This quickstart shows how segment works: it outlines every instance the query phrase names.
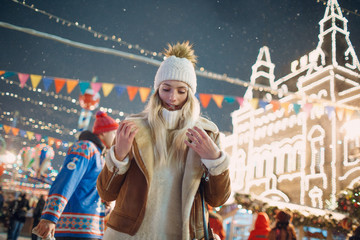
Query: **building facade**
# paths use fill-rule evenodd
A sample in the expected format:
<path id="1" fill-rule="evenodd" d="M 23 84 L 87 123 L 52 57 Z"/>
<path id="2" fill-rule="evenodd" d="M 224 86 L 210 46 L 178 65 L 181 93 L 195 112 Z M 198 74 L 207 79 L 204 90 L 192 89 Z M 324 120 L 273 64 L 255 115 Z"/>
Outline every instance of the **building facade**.
<path id="1" fill-rule="evenodd" d="M 274 71 L 275 66 L 271 61 L 269 50 L 266 46 L 260 49 L 258 57 L 252 68 L 251 82 L 244 97 L 244 104 L 236 111 L 232 112 L 233 134 L 225 137 L 225 149 L 232 158 L 231 167 L 232 188 L 236 192 L 249 193 L 256 197 L 320 208 L 334 208 L 337 193 L 347 187 L 352 187 L 356 182 L 360 182 L 360 118 L 359 112 L 360 102 L 360 65 L 354 49 L 350 41 L 347 20 L 343 15 L 337 0 L 329 0 L 323 17 L 320 22 L 319 42 L 314 50 L 291 63 L 291 73 L 275 80 Z M 273 91 L 261 91 L 260 85 L 270 87 Z"/>

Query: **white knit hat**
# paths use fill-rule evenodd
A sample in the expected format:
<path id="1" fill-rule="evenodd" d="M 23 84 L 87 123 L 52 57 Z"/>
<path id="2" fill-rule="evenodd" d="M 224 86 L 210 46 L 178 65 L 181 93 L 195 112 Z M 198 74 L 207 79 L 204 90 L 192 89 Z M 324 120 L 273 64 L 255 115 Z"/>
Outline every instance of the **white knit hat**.
<path id="1" fill-rule="evenodd" d="M 179 58 L 175 56 L 170 56 L 163 61 L 160 66 L 155 76 L 154 87 L 156 90 L 163 81 L 170 80 L 176 80 L 181 81 L 187 83 L 194 93 L 196 93 L 197 81 L 195 70 L 193 64 L 188 59 L 184 58 Z"/>

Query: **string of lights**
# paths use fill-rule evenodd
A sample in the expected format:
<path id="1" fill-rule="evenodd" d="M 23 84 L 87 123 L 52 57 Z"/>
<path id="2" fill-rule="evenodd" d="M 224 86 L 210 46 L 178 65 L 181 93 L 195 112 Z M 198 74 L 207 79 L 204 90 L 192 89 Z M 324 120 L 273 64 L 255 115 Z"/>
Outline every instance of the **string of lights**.
<path id="1" fill-rule="evenodd" d="M 241 80 L 237 78 L 231 78 L 224 74 L 219 74 L 206 71 L 202 66 L 199 70 L 196 70 L 197 75 L 207 78 L 215 79 L 216 80 L 225 81 L 232 84 L 235 84 L 246 87 L 252 87 L 254 90 L 270 92 L 271 94 L 280 95 L 285 95 L 287 96 L 296 94 L 291 92 L 285 93 L 280 90 L 274 89 L 264 85 L 256 84 L 250 84 L 249 82 Z M 84 24 L 81 25 L 77 22 L 72 22 L 55 16 L 44 11 L 34 7 L 34 5 L 26 5 L 25 1 L 21 2 L 15 0 L 11 0 L 16 3 L 21 4 L 35 11 L 39 12 L 48 16 L 52 19 L 52 18 L 57 19 L 57 22 L 61 22 L 65 25 L 66 24 L 70 26 L 75 26 L 88 31 L 92 30 L 92 28 L 88 27 Z M 149 63 L 156 65 L 159 62 L 152 59 L 148 59 Z M 130 57 L 134 60 L 139 60 L 135 54 Z M 3 24 L 0 26 L 12 28 L 8 24 L 2 23 Z M 97 37 L 101 36 L 105 36 L 100 33 L 96 32 Z M 318 2 L 321 1 L 326 5 L 326 0 L 317 0 Z M 349 10 L 344 9 L 344 11 L 353 12 Z M 147 61 L 143 58 L 141 58 L 141 61 Z M 358 13 L 356 9 L 354 13 Z M 19 27 L 15 30 L 20 30 Z M 108 37 L 106 39 L 107 41 L 109 36 L 105 35 Z M 101 50 L 104 51 L 103 47 Z M 33 32 L 36 30 L 32 30 Z M 129 45 L 133 46 L 132 44 Z M 107 52 L 102 52 L 105 53 Z"/>
<path id="2" fill-rule="evenodd" d="M 25 85 L 22 89 L 25 89 L 31 92 L 35 92 L 42 95 L 47 97 L 51 97 L 56 100 L 60 99 L 63 100 L 67 101 L 68 103 L 73 104 L 77 106 L 81 106 L 80 105 L 79 101 L 75 99 L 70 96 L 66 96 L 61 94 L 56 93 L 52 91 L 44 91 L 40 88 L 34 88 L 30 86 Z M 45 107 L 55 108 L 53 110 L 66 111 L 66 113 L 74 113 L 78 115 L 80 115 L 80 111 L 76 108 L 72 108 L 60 107 L 54 104 L 47 104 L 41 101 L 32 100 L 29 98 L 22 98 L 18 95 L 14 93 L 7 93 L 8 96 L 17 98 L 23 101 L 23 102 L 27 101 L 35 104 L 42 105 Z M 115 117 L 125 117 L 129 115 L 129 113 L 123 113 L 125 112 L 119 110 L 115 110 L 109 107 L 100 107 L 100 109 L 99 110 L 107 113 Z M 4 80 L 7 84 L 14 85 L 18 86 L 20 89 L 20 83 L 16 81 L 14 81 L 8 78 L 1 76 L 0 80 Z M 4 94 L 1 95 L 4 96 Z"/>
<path id="3" fill-rule="evenodd" d="M 358 9 L 356 9 L 353 11 L 350 10 L 342 7 L 340 7 L 342 12 L 346 14 L 347 15 L 354 14 L 352 15 L 360 16 Z M 328 3 L 328 1 L 326 0 L 316 0 L 317 3 L 321 3 L 320 2 L 324 4 L 322 5 L 327 5 Z"/>
<path id="4" fill-rule="evenodd" d="M 92 34 L 95 38 L 102 39 L 105 41 L 112 41 L 117 43 L 121 46 L 122 45 L 126 46 L 129 49 L 135 49 L 141 54 L 145 56 L 160 57 L 162 57 L 163 54 L 160 52 L 158 52 L 147 50 L 141 47 L 137 44 L 132 44 L 125 41 L 122 38 L 115 35 L 110 36 L 106 34 L 95 31 L 92 26 L 89 26 L 85 24 L 81 24 L 78 22 L 73 22 L 57 16 L 40 9 L 35 7 L 34 4 L 28 5 L 25 1 L 11 0 L 14 2 L 30 9 L 36 12 L 40 13 L 49 17 L 49 19 L 54 20 L 56 22 L 68 27 L 75 27 L 88 32 Z"/>
<path id="5" fill-rule="evenodd" d="M 64 106 L 58 106 L 52 103 L 45 103 L 41 101 L 34 100 L 29 97 L 24 97 L 20 96 L 17 94 L 6 91 L 7 92 L 0 91 L 1 96 L 5 96 L 14 98 L 19 100 L 23 102 L 29 102 L 35 105 L 38 105 L 43 107 L 46 108 L 61 112 L 68 113 L 74 113 L 78 115 L 80 115 L 80 111 L 76 109 L 72 108 L 68 108 Z"/>
<path id="6" fill-rule="evenodd" d="M 15 140 L 18 145 L 20 144 L 24 146 L 33 146 L 40 142 L 41 143 L 46 143 L 46 141 L 43 137 L 40 141 L 35 140 L 37 139 L 30 140 L 26 138 L 24 138 L 18 135 L 16 136 L 8 134 L 3 134 L 4 138 L 7 139 L 11 138 L 13 142 Z M 56 147 L 54 150 L 56 154 L 57 154 L 60 156 L 66 156 L 66 150 L 64 151 L 60 151 L 62 150 L 55 151 Z M 65 148 L 66 148 L 70 145 L 68 143 L 64 143 L 63 146 Z"/>
<path id="7" fill-rule="evenodd" d="M 22 125 L 31 126 L 32 129 L 38 129 L 51 131 L 61 135 L 62 134 L 68 135 L 74 130 L 71 130 L 67 128 L 63 125 L 61 125 L 57 123 L 53 124 L 54 123 L 47 123 L 43 121 L 32 118 L 28 118 L 24 116 L 15 117 L 16 113 L 17 112 L 9 112 L 3 111 L 5 112 L 0 113 L 0 119 L 4 120 L 12 124 L 16 117 L 22 124 Z"/>

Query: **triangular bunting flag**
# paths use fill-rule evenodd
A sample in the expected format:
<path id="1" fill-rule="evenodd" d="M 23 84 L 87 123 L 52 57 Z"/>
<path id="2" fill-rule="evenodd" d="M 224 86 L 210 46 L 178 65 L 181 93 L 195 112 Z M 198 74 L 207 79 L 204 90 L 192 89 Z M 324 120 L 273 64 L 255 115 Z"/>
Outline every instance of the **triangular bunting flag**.
<path id="1" fill-rule="evenodd" d="M 291 104 L 293 105 L 293 109 L 296 115 L 299 113 L 301 106 L 300 104 L 295 103 Z"/>
<path id="2" fill-rule="evenodd" d="M 250 104 L 254 110 L 257 109 L 259 100 L 258 98 L 252 98 L 249 102 Z"/>
<path id="3" fill-rule="evenodd" d="M 343 120 L 345 112 L 344 108 L 340 107 L 336 107 L 335 109 L 338 120 L 341 121 Z"/>
<path id="4" fill-rule="evenodd" d="M 152 88 L 140 87 L 139 90 L 140 97 L 142 102 L 144 103 L 147 99 L 150 93 L 151 89 Z"/>
<path id="5" fill-rule="evenodd" d="M 41 75 L 37 75 L 31 74 L 30 77 L 32 85 L 33 88 L 37 88 L 38 84 L 39 84 L 42 78 L 42 77 Z"/>
<path id="6" fill-rule="evenodd" d="M 79 85 L 81 93 L 82 94 L 84 94 L 87 89 L 90 88 L 90 83 L 88 82 L 81 82 L 80 80 Z"/>
<path id="7" fill-rule="evenodd" d="M 324 109 L 323 105 L 319 103 L 315 103 L 314 105 L 313 103 L 313 107 L 315 115 L 319 120 L 323 114 L 324 116 Z"/>
<path id="8" fill-rule="evenodd" d="M 8 78 L 15 75 L 17 74 L 13 72 L 5 72 L 3 75 L 4 78 Z"/>
<path id="9" fill-rule="evenodd" d="M 270 103 L 268 102 L 263 100 L 259 100 L 258 106 L 259 105 L 261 108 L 265 109 L 265 107 Z"/>
<path id="10" fill-rule="evenodd" d="M 117 96 L 121 96 L 125 90 L 126 88 L 125 87 L 120 85 L 116 85 L 115 88 L 117 95 Z"/>
<path id="11" fill-rule="evenodd" d="M 27 132 L 27 136 L 29 140 L 32 140 L 34 136 L 34 132 L 28 131 Z"/>
<path id="12" fill-rule="evenodd" d="M 11 129 L 11 126 L 5 125 L 3 125 L 4 130 L 6 134 L 10 134 L 9 133 Z"/>
<path id="13" fill-rule="evenodd" d="M 54 78 L 55 89 L 56 93 L 59 93 L 65 84 L 66 83 L 66 79 L 58 78 Z"/>
<path id="14" fill-rule="evenodd" d="M 6 72 L 4 71 L 0 71 L 0 76 L 4 74 Z"/>
<path id="15" fill-rule="evenodd" d="M 213 94 L 212 97 L 216 104 L 219 108 L 222 108 L 222 104 L 224 97 L 223 95 L 219 95 Z"/>
<path id="16" fill-rule="evenodd" d="M 227 96 L 225 96 L 224 99 L 225 102 L 230 103 L 230 104 L 235 102 L 235 97 Z"/>
<path id="17" fill-rule="evenodd" d="M 269 103 L 272 104 L 272 108 L 273 112 L 276 112 L 279 108 L 280 110 L 280 102 L 276 100 L 273 100 Z"/>
<path id="18" fill-rule="evenodd" d="M 312 107 L 313 109 L 313 104 L 311 103 L 306 103 L 305 105 L 304 103 L 303 110 L 306 114 L 306 117 L 309 117 L 311 113 Z"/>
<path id="19" fill-rule="evenodd" d="M 281 108 L 285 109 L 284 110 L 285 116 L 288 116 L 289 112 L 289 107 L 290 103 L 289 102 L 285 102 L 280 104 Z"/>
<path id="20" fill-rule="evenodd" d="M 19 73 L 18 72 L 18 76 L 20 83 L 20 87 L 23 88 L 27 81 L 29 77 L 29 74 Z"/>
<path id="21" fill-rule="evenodd" d="M 98 82 L 92 82 L 90 83 L 91 85 L 92 90 L 93 89 L 95 94 L 99 92 L 102 86 L 102 83 Z"/>
<path id="22" fill-rule="evenodd" d="M 103 83 L 102 86 L 102 90 L 105 97 L 106 97 L 110 94 L 114 87 L 114 84 L 108 83 Z"/>
<path id="23" fill-rule="evenodd" d="M 25 137 L 26 135 L 26 131 L 24 130 L 20 130 L 19 132 L 21 137 Z"/>
<path id="24" fill-rule="evenodd" d="M 49 77 L 44 77 L 43 80 L 43 84 L 46 92 L 47 91 L 48 91 L 49 88 L 53 81 L 53 79 Z"/>
<path id="25" fill-rule="evenodd" d="M 240 107 L 242 107 L 244 102 L 244 98 L 240 97 L 236 97 L 236 101 L 238 102 Z"/>
<path id="26" fill-rule="evenodd" d="M 138 91 L 139 87 L 131 86 L 127 86 L 127 90 L 130 102 L 131 100 L 132 102 L 135 97 Z"/>
<path id="27" fill-rule="evenodd" d="M 66 82 L 67 88 L 67 92 L 69 95 L 78 84 L 80 82 L 77 80 L 72 80 L 68 79 Z"/>
<path id="28" fill-rule="evenodd" d="M 212 96 L 209 94 L 205 94 L 201 93 L 200 95 L 199 93 L 199 99 L 201 103 L 204 108 L 207 108 Z"/>
<path id="29" fill-rule="evenodd" d="M 41 141 L 41 134 L 35 134 L 35 138 L 37 141 Z"/>
<path id="30" fill-rule="evenodd" d="M 332 106 L 325 106 L 325 110 L 328 116 L 328 119 L 331 120 L 334 114 L 334 111 L 336 109 Z"/>
<path id="31" fill-rule="evenodd" d="M 16 136 L 18 135 L 20 129 L 18 128 L 14 128 L 13 126 L 12 131 L 13 135 Z"/>

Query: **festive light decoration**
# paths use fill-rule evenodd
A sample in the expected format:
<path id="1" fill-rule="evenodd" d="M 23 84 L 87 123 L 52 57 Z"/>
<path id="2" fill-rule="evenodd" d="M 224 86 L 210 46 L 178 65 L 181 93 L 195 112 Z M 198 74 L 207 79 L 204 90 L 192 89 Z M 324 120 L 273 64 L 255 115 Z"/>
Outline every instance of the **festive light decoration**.
<path id="1" fill-rule="evenodd" d="M 126 46 L 129 49 L 133 49 L 137 50 L 140 54 L 142 54 L 146 56 L 149 55 L 153 57 L 161 57 L 164 55 L 160 52 L 150 51 L 140 47 L 138 44 L 133 44 L 125 42 L 122 38 L 115 35 L 110 36 L 106 34 L 95 31 L 92 26 L 88 26 L 85 24 L 81 24 L 78 22 L 73 22 L 54 15 L 43 10 L 37 8 L 32 4 L 33 5 L 29 5 L 24 1 L 23 1 L 11 0 L 16 3 L 24 6 L 38 13 L 40 13 L 49 17 L 49 19 L 55 20 L 56 22 L 68 27 L 75 27 L 88 32 L 92 34 L 95 38 L 102 39 L 106 41 L 112 41 L 117 43 L 121 46 L 122 45 Z"/>
<path id="2" fill-rule="evenodd" d="M 90 88 L 86 90 L 84 94 L 79 96 L 79 101 L 82 108 L 78 122 L 78 128 L 79 132 L 80 132 L 87 129 L 89 125 L 92 115 L 92 111 L 96 109 L 98 107 L 100 100 L 100 95 L 99 93 L 94 91 L 94 90 Z"/>
<path id="3" fill-rule="evenodd" d="M 73 22 L 63 19 L 39 9 L 34 7 L 34 5 L 28 5 L 24 2 L 26 1 L 20 2 L 16 0 L 12 0 L 15 2 L 31 9 L 35 11 L 43 14 L 49 16 L 50 19 L 55 19 L 57 23 L 61 23 L 68 26 L 68 27 L 73 26 L 92 33 L 94 37 L 103 39 L 107 41 L 108 40 L 119 42 L 128 46 L 128 49 L 132 49 L 134 47 L 142 54 L 147 55 L 149 54 L 153 56 L 162 56 L 161 52 L 155 52 L 146 50 L 141 48 L 136 44 L 129 44 L 125 42 L 120 38 L 115 36 L 116 35 L 111 36 L 111 37 L 105 34 L 100 33 L 93 31 L 91 26 L 87 26 L 84 24 L 80 24 L 77 22 Z M 233 78 L 229 78 L 226 74 L 222 74 L 222 75 L 206 71 L 202 66 L 199 71 L 197 69 L 196 73 L 204 77 L 211 78 L 218 80 L 226 81 L 230 83 L 237 84 L 248 88 L 249 84 L 245 81 L 239 79 Z M 279 92 L 266 86 L 254 85 L 254 89 L 261 91 L 265 90 L 270 92 L 273 94 L 283 94 L 281 91 Z M 356 10 L 353 12 L 346 9 L 342 9 L 343 12 L 357 14 L 358 11 Z M 131 58 L 135 60 L 136 56 L 133 56 Z M 321 0 L 325 5 L 325 0 Z M 103 48 L 101 52 L 105 52 Z M 161 63 L 155 63 L 158 65 Z M 19 30 L 19 27 L 16 28 Z M 316 0 L 319 2 L 320 0 Z M 142 61 L 145 59 L 141 59 Z M 66 42 L 69 43 L 69 41 Z"/>
<path id="4" fill-rule="evenodd" d="M 316 208 L 335 207 L 334 197 L 342 184 L 353 185 L 360 180 L 359 173 L 360 153 L 360 136 L 357 130 L 358 124 L 353 126 L 350 132 L 343 130 L 342 125 L 353 121 L 357 123 L 360 116 L 357 108 L 360 99 L 358 94 L 360 74 L 360 67 L 359 62 L 349 38 L 349 33 L 347 29 L 347 21 L 342 15 L 336 0 L 329 0 L 324 16 L 320 23 L 319 43 L 315 50 L 291 63 L 291 73 L 273 82 L 272 67 L 267 47 L 260 49 L 258 58 L 253 67 L 252 80 L 254 84 L 261 79 L 268 84 L 284 91 L 298 91 L 297 94 L 307 96 L 299 99 L 294 95 L 286 95 L 278 100 L 271 99 L 265 94 L 261 95 L 249 86 L 243 105 L 237 110 L 232 113 L 234 130 L 233 135 L 226 136 L 223 144 L 231 156 L 231 178 L 236 191 L 250 192 L 262 198 L 270 198 L 285 202 L 295 202 L 303 205 L 307 204 Z M 340 85 L 344 88 L 334 87 Z M 344 155 L 344 159 L 338 157 Z M 351 105 L 346 107 L 342 104 Z"/>
<path id="5" fill-rule="evenodd" d="M 235 202 L 245 209 L 249 210 L 253 212 L 257 212 L 262 211 L 267 213 L 271 221 L 275 221 L 276 210 L 281 209 L 288 209 L 292 212 L 293 216 L 292 222 L 295 227 L 301 227 L 305 226 L 324 229 L 330 231 L 335 235 L 342 234 L 346 234 L 350 232 L 352 228 L 343 228 L 344 223 L 348 218 L 344 215 L 339 214 L 335 212 L 326 211 L 303 207 L 298 205 L 284 204 L 280 205 L 272 203 L 273 202 L 268 203 L 257 198 L 254 198 L 249 194 L 236 193 L 234 197 L 235 197 Z"/>
<path id="6" fill-rule="evenodd" d="M 348 15 L 352 14 L 358 16 L 360 16 L 359 11 L 360 10 L 356 9 L 354 11 L 341 7 L 341 10 L 342 12 L 347 14 Z M 321 3 L 320 2 L 324 4 L 322 5 L 327 5 L 327 1 L 325 0 L 316 0 L 317 3 Z"/>
<path id="7" fill-rule="evenodd" d="M 22 164 L 24 169 L 26 169 L 30 168 L 33 163 L 34 163 L 35 159 L 34 160 L 35 154 L 35 149 L 30 147 L 25 147 L 21 149 L 19 154 L 21 159 L 22 159 Z"/>
<path id="8" fill-rule="evenodd" d="M 55 123 L 47 123 L 44 121 L 39 120 L 22 116 L 18 118 L 24 125 L 28 125 L 32 128 L 34 129 L 38 129 L 50 131 L 61 135 L 63 134 L 68 135 L 73 135 L 73 133 L 74 129 L 71 129 L 67 128 L 63 125 Z M 6 121 L 10 123 L 13 122 L 14 118 L 14 112 L 0 112 L 0 119 L 4 121 Z"/>
<path id="9" fill-rule="evenodd" d="M 21 129 L 18 129 L 20 134 L 19 135 L 14 133 L 14 131 L 12 131 L 14 128 L 8 125 L 2 124 L 0 124 L 0 130 L 4 130 L 5 134 L 4 136 L 6 139 L 9 135 L 8 134 L 12 133 L 14 137 L 15 136 L 23 137 L 25 139 L 30 140 L 28 141 L 36 140 L 37 142 L 46 143 L 51 146 L 55 145 L 56 149 L 58 149 L 62 146 L 62 149 L 67 149 L 68 146 L 72 145 L 72 142 L 63 141 L 59 139 L 51 137 L 30 131 L 26 131 Z M 65 157 L 65 151 L 63 154 L 60 150 L 58 155 L 64 155 Z"/>
<path id="10" fill-rule="evenodd" d="M 360 223 L 360 183 L 358 183 L 352 188 L 347 188 L 339 193 L 337 196 L 337 210 L 341 212 L 345 213 L 352 217 L 355 223 L 359 225 Z"/>
<path id="11" fill-rule="evenodd" d="M 34 169 L 38 176 L 40 176 L 44 175 L 45 171 L 50 169 L 52 159 L 54 158 L 54 151 L 52 147 L 43 143 L 39 144 L 38 143 L 35 147 L 35 160 L 33 164 L 32 163 L 32 168 Z"/>
<path id="12" fill-rule="evenodd" d="M 310 113 L 314 107 L 319 112 L 327 112 L 330 118 L 332 111 L 336 110 L 338 118 L 342 118 L 346 114 L 346 118 L 350 118 L 354 111 L 360 112 L 360 108 L 336 103 L 331 103 L 322 99 L 312 99 L 311 101 L 316 103 L 308 103 L 304 104 L 295 102 L 296 103 L 283 103 L 277 100 L 265 101 L 258 99 L 253 99 L 244 101 L 244 98 L 240 97 L 224 95 L 199 93 L 197 96 L 205 109 L 212 98 L 220 109 L 223 101 L 232 103 L 236 100 L 240 105 L 242 107 L 247 104 L 251 104 L 252 108 L 256 109 L 260 105 L 263 109 L 267 109 L 271 108 L 275 111 L 283 107 L 286 111 L 293 110 L 298 113 L 300 109 Z M 148 90 L 149 88 L 121 85 L 115 85 L 115 89 L 119 89 L 117 92 L 121 94 L 124 91 L 120 89 L 127 89 L 129 92 L 129 97 L 131 102 L 137 92 L 139 92 L 142 99 L 146 99 L 151 91 L 142 91 L 144 90 Z M 58 111 L 65 111 L 68 113 L 72 112 L 80 114 L 77 109 L 67 108 L 65 106 L 59 107 L 54 104 L 48 104 L 35 101 L 29 98 L 23 98 L 15 94 L 0 92 L 3 96 L 4 94 L 21 99 L 19 100 L 34 102 L 34 104 L 44 105 L 44 107 L 48 107 Z M 53 92 L 44 92 L 40 89 L 33 89 L 29 87 L 29 90 L 40 92 L 43 92 L 47 96 L 51 95 L 56 99 L 61 98 L 72 102 L 73 103 L 78 104 L 76 100 Z M 92 87 L 94 91 L 98 90 L 105 84 L 110 84 L 108 83 L 102 83 L 90 84 L 90 82 L 79 82 L 80 90 Z M 121 111 L 110 109 L 112 108 L 102 108 L 101 110 L 115 115 L 124 116 L 128 115 Z M 6 79 L 6 83 L 14 84 L 13 80 L 9 80 L 5 77 L 10 74 L 10 76 L 19 75 L 19 73 L 9 72 L 3 71 L 2 79 Z M 48 82 L 53 81 L 52 79 L 60 79 L 56 78 L 44 77 Z M 65 80 L 65 82 L 72 81 L 77 81 L 75 80 Z M 320 116 L 317 112 L 316 116 Z"/>

